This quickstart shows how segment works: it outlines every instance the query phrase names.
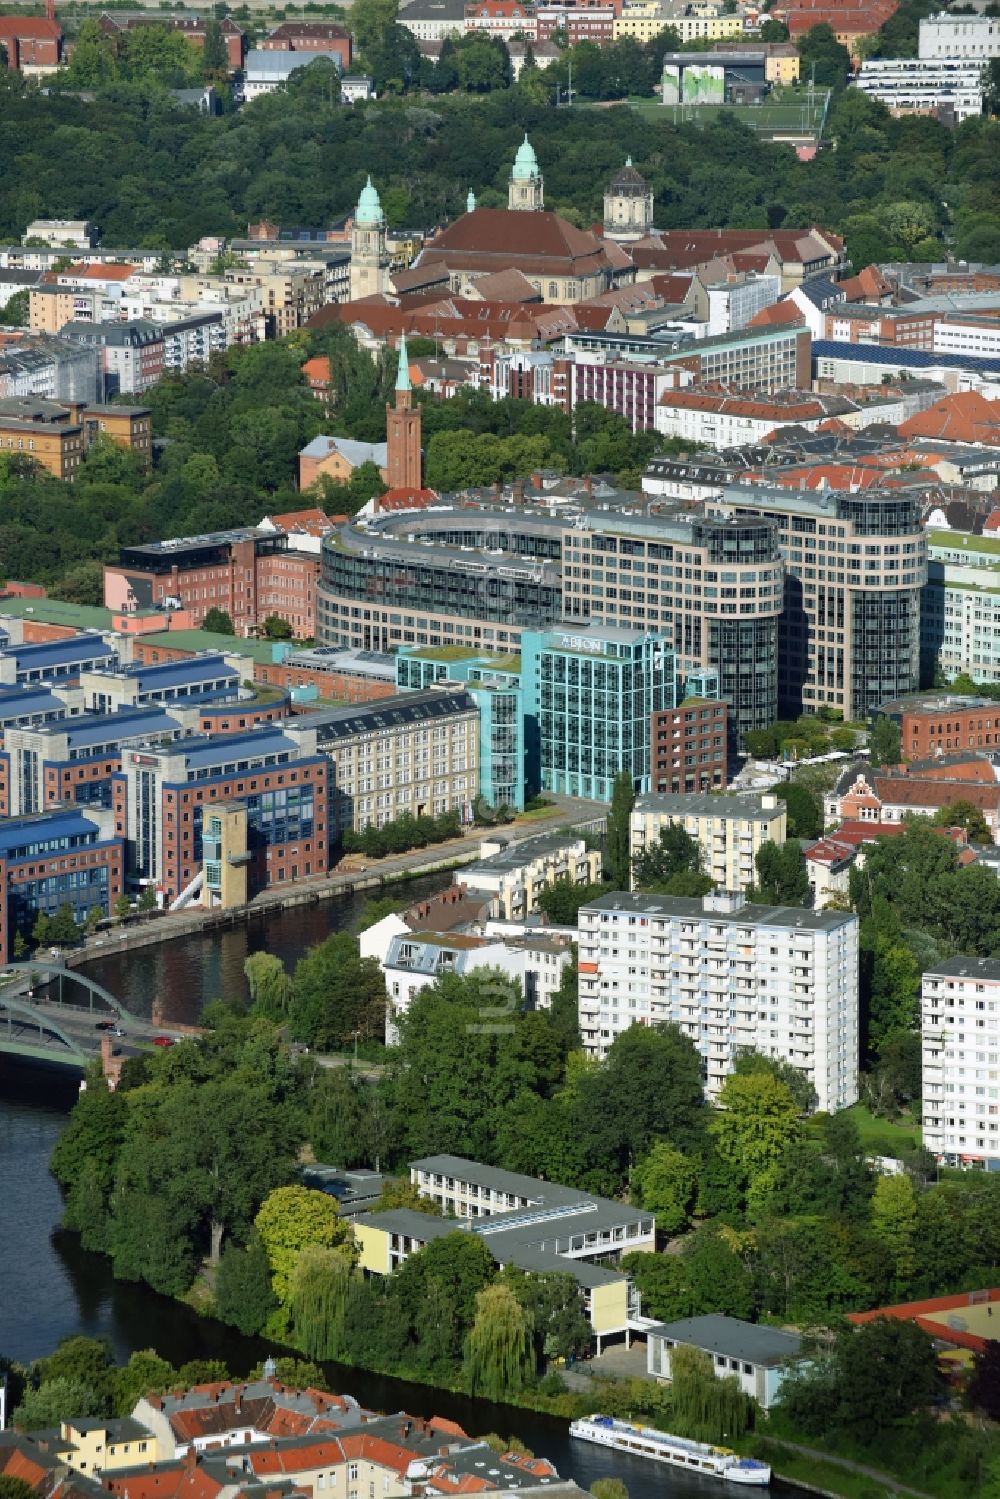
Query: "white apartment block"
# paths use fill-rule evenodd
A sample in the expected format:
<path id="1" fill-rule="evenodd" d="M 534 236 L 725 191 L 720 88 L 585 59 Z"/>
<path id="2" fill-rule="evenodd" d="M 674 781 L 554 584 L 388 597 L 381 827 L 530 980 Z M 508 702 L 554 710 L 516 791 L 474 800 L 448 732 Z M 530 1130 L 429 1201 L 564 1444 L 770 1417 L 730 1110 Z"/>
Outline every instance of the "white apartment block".
<path id="1" fill-rule="evenodd" d="M 680 824 L 701 848 L 703 872 L 721 889 L 739 893 L 756 882 L 756 855 L 762 844 L 769 841 L 781 846 L 787 838 L 787 816 L 785 803 L 775 796 L 767 794 L 757 797 L 731 797 L 711 794 L 651 793 L 638 796 L 630 818 L 630 847 L 633 860 L 647 848 L 657 845 L 662 830 L 672 824 Z"/>
<path id="2" fill-rule="evenodd" d="M 819 1109 L 833 1113 L 858 1100 L 858 919 L 851 913 L 746 905 L 740 895 L 717 893 L 698 900 L 618 892 L 599 897 L 579 912 L 579 1023 L 586 1052 L 603 1059 L 617 1036 L 633 1025 L 675 1024 L 692 1039 L 702 1057 L 707 1096 L 717 1097 L 739 1049 L 750 1048 L 794 1065 L 806 1075 L 816 1090 Z"/>
<path id="3" fill-rule="evenodd" d="M 948 1165 L 1000 1170 L 1000 960 L 957 956 L 943 960 L 922 976 L 923 1146 Z"/>
<path id="4" fill-rule="evenodd" d="M 952 16 L 943 12 L 919 21 L 918 55 L 921 60 L 964 59 L 984 62 L 1000 55 L 1000 18 L 969 14 Z"/>
<path id="5" fill-rule="evenodd" d="M 1000 356 L 1000 323 L 985 317 L 979 318 L 956 316 L 935 321 L 933 337 L 933 353 L 948 353 L 995 358 Z"/>
<path id="6" fill-rule="evenodd" d="M 983 113 L 983 62 L 956 58 L 927 60 L 909 58 L 905 59 L 871 59 L 864 61 L 854 85 L 869 97 L 883 103 L 893 115 L 930 114 L 945 108 L 952 108 L 957 122 Z"/>
<path id="7" fill-rule="evenodd" d="M 603 861 L 600 850 L 590 849 L 582 837 L 556 833 L 545 834 L 508 845 L 498 840 L 486 840 L 480 845 L 482 857 L 476 864 L 464 867 L 454 876 L 454 883 L 491 896 L 494 916 L 507 921 L 518 921 L 535 912 L 540 893 L 558 880 L 567 879 L 578 885 L 599 883 L 602 876 Z"/>
<path id="8" fill-rule="evenodd" d="M 710 284 L 706 289 L 708 301 L 708 335 L 712 336 L 745 329 L 753 317 L 779 300 L 781 296 L 781 279 L 779 275 L 754 274 Z"/>
<path id="9" fill-rule="evenodd" d="M 988 563 L 966 565 L 932 560 L 928 564 L 929 577 L 921 596 L 921 652 L 949 679 L 966 672 L 978 682 L 1000 682 L 1000 557 Z"/>

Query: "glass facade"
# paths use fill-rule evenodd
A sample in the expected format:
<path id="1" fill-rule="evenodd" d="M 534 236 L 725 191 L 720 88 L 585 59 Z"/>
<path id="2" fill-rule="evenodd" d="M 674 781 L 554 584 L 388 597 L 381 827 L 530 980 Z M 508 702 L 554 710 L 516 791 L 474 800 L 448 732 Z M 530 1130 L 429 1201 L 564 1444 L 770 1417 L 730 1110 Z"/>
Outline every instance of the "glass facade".
<path id="1" fill-rule="evenodd" d="M 54 916 L 61 906 L 69 904 L 77 921 L 82 923 L 93 908 L 98 907 L 104 915 L 110 914 L 109 899 L 110 870 L 105 865 L 49 874 L 39 878 L 11 882 L 8 888 L 8 926 L 11 931 L 29 932 L 37 915 Z"/>
<path id="2" fill-rule="evenodd" d="M 778 681 L 776 673 L 778 622 L 774 616 L 748 620 L 709 620 L 709 656 L 719 676 L 719 696 L 729 704 L 729 727 L 740 747 L 747 732 L 774 722 L 778 716 Z"/>
<path id="3" fill-rule="evenodd" d="M 851 598 L 852 620 L 852 642 L 850 666 L 852 704 L 864 710 L 857 717 L 866 717 L 883 702 L 917 690 L 919 686 L 920 592 L 909 590 L 898 593 L 854 593 Z"/>

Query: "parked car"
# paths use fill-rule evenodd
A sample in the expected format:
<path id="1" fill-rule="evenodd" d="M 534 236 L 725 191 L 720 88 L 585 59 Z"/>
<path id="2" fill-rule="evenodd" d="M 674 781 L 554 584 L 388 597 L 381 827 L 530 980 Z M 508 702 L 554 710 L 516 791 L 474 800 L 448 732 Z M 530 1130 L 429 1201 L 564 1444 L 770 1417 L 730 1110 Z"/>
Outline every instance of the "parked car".
<path id="1" fill-rule="evenodd" d="M 159 1035 L 152 1038 L 152 1044 L 159 1047 L 169 1047 L 175 1044 L 174 1038 L 163 1035 Z"/>
<path id="2" fill-rule="evenodd" d="M 103 1020 L 96 1023 L 95 1029 L 99 1031 L 106 1031 L 115 1032 L 116 1028 L 116 1022 L 109 1020 Z"/>

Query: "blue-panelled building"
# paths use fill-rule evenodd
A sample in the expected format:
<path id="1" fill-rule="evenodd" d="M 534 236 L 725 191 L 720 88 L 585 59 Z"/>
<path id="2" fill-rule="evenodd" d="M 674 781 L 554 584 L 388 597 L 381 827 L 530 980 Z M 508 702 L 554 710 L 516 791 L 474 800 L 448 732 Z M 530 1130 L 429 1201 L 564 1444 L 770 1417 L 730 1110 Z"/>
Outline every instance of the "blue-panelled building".
<path id="1" fill-rule="evenodd" d="M 94 818 L 74 809 L 61 809 L 32 816 L 6 819 L 0 824 L 0 954 L 4 963 L 12 958 L 16 933 L 29 938 L 38 914 L 53 915 L 67 904 L 79 924 L 96 908 L 104 918 L 111 914 L 114 902 L 124 889 L 125 839 L 112 831 L 111 817 Z"/>

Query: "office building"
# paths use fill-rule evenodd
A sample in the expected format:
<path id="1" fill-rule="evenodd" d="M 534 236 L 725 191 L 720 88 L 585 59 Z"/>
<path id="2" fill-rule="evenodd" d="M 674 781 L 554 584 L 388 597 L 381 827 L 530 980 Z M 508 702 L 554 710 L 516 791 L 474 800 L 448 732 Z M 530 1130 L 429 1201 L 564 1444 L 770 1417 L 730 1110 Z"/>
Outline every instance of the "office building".
<path id="1" fill-rule="evenodd" d="M 734 485 L 706 506 L 712 513 L 743 521 L 750 515 L 774 524 L 786 575 L 784 604 L 777 627 L 778 693 L 783 711 L 796 713 L 830 707 L 841 710 L 845 719 L 864 720 L 878 703 L 917 689 L 920 675 L 920 599 L 927 575 L 926 537 L 921 525 L 921 498 L 916 490 L 886 490 L 805 492 L 774 487 Z M 723 681 L 721 695 L 729 698 Z"/>
<path id="2" fill-rule="evenodd" d="M 116 650 L 100 633 L 84 631 L 68 638 L 21 644 L 4 641 L 0 647 L 0 683 L 7 685 L 78 684 L 83 672 L 116 666 L 118 661 Z"/>
<path id="3" fill-rule="evenodd" d="M 816 1091 L 819 1109 L 833 1113 L 858 1101 L 858 919 L 851 913 L 749 905 L 737 893 L 717 892 L 698 900 L 617 892 L 601 896 L 581 908 L 579 916 L 579 1021 L 586 1052 L 604 1058 L 617 1036 L 632 1025 L 676 1024 L 693 1041 L 702 1058 L 706 1091 L 711 1099 L 718 1095 L 739 1051 L 748 1047 L 801 1069 Z"/>
<path id="4" fill-rule="evenodd" d="M 125 858 L 123 838 L 107 833 L 107 819 L 85 816 L 81 811 L 63 809 L 5 820 L 0 827 L 0 953 L 4 962 L 11 961 L 16 935 L 29 940 L 38 915 L 54 916 L 62 905 L 69 905 L 77 922 L 82 924 L 94 908 L 104 917 L 110 917 L 115 899 L 124 892 Z"/>
<path id="5" fill-rule="evenodd" d="M 463 689 L 407 693 L 368 704 L 310 713 L 300 726 L 288 725 L 290 736 L 307 735 L 330 765 L 330 837 L 335 843 L 348 828 L 359 832 L 369 825 L 379 827 L 406 814 L 419 818 L 457 810 L 463 820 L 470 820 L 479 788 L 479 712 L 474 698 Z"/>
<path id="6" fill-rule="evenodd" d="M 630 818 L 630 843 L 632 860 L 658 844 L 662 830 L 672 825 L 680 825 L 700 846 L 703 872 L 719 887 L 732 892 L 743 891 L 756 882 L 756 856 L 765 841 L 781 846 L 787 838 L 787 814 L 784 802 L 769 794 L 757 797 L 654 793 L 637 797 Z"/>
<path id="7" fill-rule="evenodd" d="M 716 1378 L 735 1378 L 741 1390 L 755 1401 L 765 1413 L 777 1402 L 781 1385 L 791 1366 L 801 1355 L 802 1338 L 797 1334 L 719 1314 L 709 1314 L 656 1325 L 649 1329 L 647 1340 L 647 1371 L 660 1382 L 671 1379 L 671 1353 L 677 1347 L 694 1348 L 707 1355 Z"/>
<path id="8" fill-rule="evenodd" d="M 326 757 L 316 752 L 315 739 L 300 729 L 294 738 L 275 724 L 245 732 L 214 737 L 197 735 L 166 747 L 152 742 L 123 752 L 121 772 L 112 778 L 112 798 L 116 829 L 128 842 L 130 880 L 155 887 L 168 907 L 200 899 L 203 904 L 241 904 L 269 885 L 325 875 L 329 861 L 328 799 L 329 767 Z"/>
<path id="9" fill-rule="evenodd" d="M 1000 960 L 958 956 L 937 961 L 922 977 L 921 999 L 923 1144 L 942 1164 L 1000 1171 L 1000 1093 L 998 1067 L 1000 1047 Z"/>
<path id="10" fill-rule="evenodd" d="M 854 84 L 860 92 L 882 104 L 895 116 L 911 114 L 935 116 L 953 123 L 982 116 L 984 103 L 983 60 L 965 59 L 880 58 L 864 60 Z"/>
<path id="11" fill-rule="evenodd" d="M 104 594 L 106 607 L 125 612 L 148 609 L 185 610 L 197 627 L 213 608 L 229 616 L 236 634 L 247 636 L 262 626 L 271 614 L 286 620 L 296 635 L 308 637 L 314 633 L 315 591 L 320 559 L 314 554 L 291 547 L 286 532 L 271 525 L 179 538 L 121 548 L 118 564 L 105 565 Z"/>
<path id="12" fill-rule="evenodd" d="M 666 636 L 637 628 L 592 625 L 521 633 L 521 654 L 528 733 L 537 743 L 541 790 L 610 802 L 616 774 L 626 769 L 639 790 L 650 789 L 649 721 L 652 714 L 673 706 L 677 699 L 674 656 Z"/>
<path id="13" fill-rule="evenodd" d="M 121 769 L 122 748 L 152 739 L 161 744 L 172 742 L 185 732 L 180 722 L 159 706 L 99 714 L 90 712 L 48 726 L 5 729 L 2 757 L 6 764 L 9 815 L 22 816 L 62 804 L 74 803 L 79 806 L 111 806 L 112 777 Z"/>
<path id="14" fill-rule="evenodd" d="M 729 703 L 729 728 L 739 747 L 747 730 L 767 726 L 778 717 L 778 629 L 784 601 L 784 571 L 772 518 L 741 515 L 731 517 L 667 510 L 646 515 L 594 509 L 586 511 L 563 535 L 563 617 L 567 621 L 654 631 L 671 640 L 678 676 L 709 669 L 718 673 L 718 695 Z"/>
<path id="15" fill-rule="evenodd" d="M 451 1216 L 443 1218 L 404 1209 L 355 1216 L 352 1221 L 362 1269 L 372 1274 L 391 1275 L 416 1248 L 455 1231 L 479 1234 L 498 1265 L 513 1265 L 532 1272 L 557 1271 L 573 1275 L 580 1287 L 600 1353 L 604 1337 L 645 1329 L 639 1295 L 617 1263 L 625 1253 L 655 1249 L 655 1227 L 653 1215 L 588 1193 L 448 1155 L 435 1155 L 411 1162 L 410 1179 L 417 1192 Z"/>
<path id="16" fill-rule="evenodd" d="M 961 752 L 977 752 L 987 755 L 1000 752 L 1000 703 L 992 699 L 948 692 L 930 692 L 881 704 L 873 718 L 883 714 L 899 724 L 902 759 L 912 762 L 955 755 Z"/>

